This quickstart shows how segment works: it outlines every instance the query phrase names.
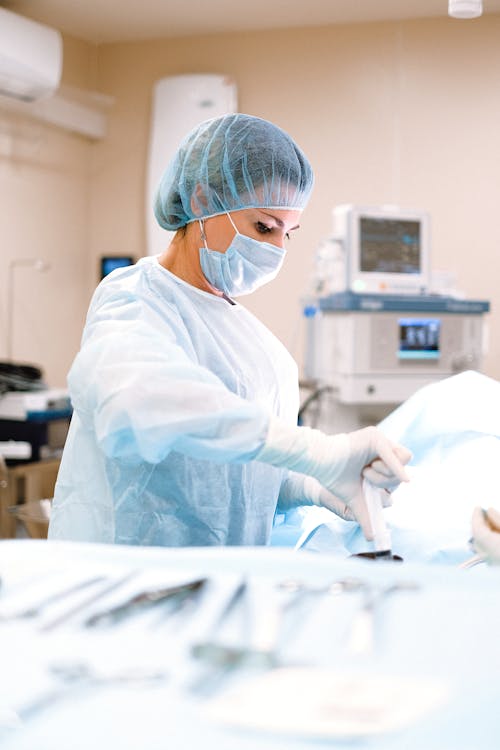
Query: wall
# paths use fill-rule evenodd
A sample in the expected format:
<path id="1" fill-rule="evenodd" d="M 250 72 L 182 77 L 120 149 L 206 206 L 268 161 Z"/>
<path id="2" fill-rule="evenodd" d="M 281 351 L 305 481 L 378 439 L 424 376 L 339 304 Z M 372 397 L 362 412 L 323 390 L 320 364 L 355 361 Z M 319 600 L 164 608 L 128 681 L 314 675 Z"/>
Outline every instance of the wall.
<path id="1" fill-rule="evenodd" d="M 15 359 L 43 364 L 50 385 L 62 385 L 77 348 L 88 300 L 97 280 L 97 258 L 103 254 L 121 253 L 139 256 L 145 252 L 144 196 L 151 88 L 155 80 L 167 75 L 202 72 L 224 73 L 236 78 L 240 110 L 271 119 L 289 131 L 309 155 L 316 172 L 316 190 L 290 248 L 285 268 L 275 282 L 243 301 L 286 342 L 300 362 L 302 354 L 300 302 L 319 241 L 330 233 L 332 206 L 344 202 L 375 204 L 390 202 L 429 209 L 433 221 L 433 268 L 454 271 L 467 297 L 492 300 L 490 353 L 485 361 L 485 372 L 500 380 L 500 290 L 498 285 L 500 230 L 496 217 L 500 155 L 497 136 L 500 131 L 500 15 L 467 22 L 443 19 L 203 36 L 93 47 L 70 37 L 64 40 L 64 83 L 101 91 L 115 97 L 106 140 L 94 143 L 56 129 L 0 116 L 0 358 L 5 355 L 5 332 L 7 269 L 12 258 L 42 257 L 53 265 L 46 274 L 17 269 L 15 283 Z"/>
<path id="2" fill-rule="evenodd" d="M 353 25 L 308 29 L 229 34 L 135 43 L 102 45 L 99 50 L 99 82 L 101 90 L 116 97 L 108 139 L 95 146 L 92 179 L 91 214 L 91 247 L 94 258 L 109 251 L 139 256 L 146 251 L 143 201 L 152 82 L 163 76 L 199 72 L 225 73 L 235 78 L 239 89 L 239 110 L 270 119 L 290 132 L 308 154 L 316 171 L 316 189 L 299 231 L 291 244 L 285 268 L 275 282 L 242 301 L 270 326 L 301 361 L 302 351 L 300 304 L 317 245 L 331 230 L 331 207 L 344 201 L 365 204 L 395 203 L 428 209 L 432 218 L 433 268 L 455 272 L 458 286 L 468 297 L 492 300 L 490 352 L 485 363 L 486 373 L 500 380 L 500 290 L 498 286 L 500 230 L 496 217 L 499 166 L 500 98 L 500 16 L 486 16 L 476 21 L 464 22 L 448 19 Z"/>
<path id="3" fill-rule="evenodd" d="M 41 366 L 47 383 L 52 387 L 64 387 L 67 372 L 78 347 L 91 284 L 88 230 L 91 143 L 87 139 L 18 115 L 14 115 L 0 108 L 0 357 L 7 358 L 8 320 L 8 306 L 12 311 L 12 360 Z M 90 89 L 95 85 L 96 61 L 95 48 L 76 39 L 66 38 L 64 42 L 64 64 L 63 85 Z M 11 267 L 14 261 L 41 258 L 51 267 L 43 273 L 28 265 Z"/>

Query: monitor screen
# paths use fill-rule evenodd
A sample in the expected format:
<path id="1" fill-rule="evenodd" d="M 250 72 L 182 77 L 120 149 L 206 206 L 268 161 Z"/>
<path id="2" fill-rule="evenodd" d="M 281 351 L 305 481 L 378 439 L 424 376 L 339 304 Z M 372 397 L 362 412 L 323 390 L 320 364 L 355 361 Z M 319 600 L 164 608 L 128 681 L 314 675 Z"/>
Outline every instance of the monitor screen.
<path id="1" fill-rule="evenodd" d="M 129 256 L 101 256 L 101 279 L 116 269 L 128 266 L 134 264 L 135 261 L 133 257 Z"/>
<path id="2" fill-rule="evenodd" d="M 384 218 L 360 216 L 359 236 L 360 242 L 360 271 L 370 273 L 421 274 L 421 221 L 392 218 Z"/>
<path id="3" fill-rule="evenodd" d="M 438 359 L 440 355 L 440 345 L 439 338 L 441 321 L 437 319 L 407 318 L 402 318 L 398 320 L 399 330 L 399 342 L 398 359 Z"/>

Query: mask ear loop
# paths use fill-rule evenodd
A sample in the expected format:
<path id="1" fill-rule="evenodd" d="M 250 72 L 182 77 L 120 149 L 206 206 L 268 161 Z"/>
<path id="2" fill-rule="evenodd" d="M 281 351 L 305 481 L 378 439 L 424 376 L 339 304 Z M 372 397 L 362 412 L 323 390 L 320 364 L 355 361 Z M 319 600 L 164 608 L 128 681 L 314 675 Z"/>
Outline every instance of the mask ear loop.
<path id="1" fill-rule="evenodd" d="M 206 236 L 204 226 L 204 221 L 200 219 L 197 221 L 199 222 L 200 230 L 200 237 L 204 244 L 205 248 L 207 248 Z"/>
<path id="2" fill-rule="evenodd" d="M 229 212 L 225 212 L 228 217 L 237 235 L 240 234 L 240 233 L 233 220 Z"/>

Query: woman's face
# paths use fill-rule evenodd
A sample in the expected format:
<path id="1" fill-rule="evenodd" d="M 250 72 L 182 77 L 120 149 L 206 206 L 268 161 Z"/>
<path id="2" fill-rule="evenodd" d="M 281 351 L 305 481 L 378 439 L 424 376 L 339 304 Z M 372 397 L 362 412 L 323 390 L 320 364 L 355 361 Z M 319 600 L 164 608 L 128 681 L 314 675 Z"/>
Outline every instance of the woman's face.
<path id="1" fill-rule="evenodd" d="M 283 248 L 286 239 L 290 236 L 292 232 L 299 228 L 299 219 L 302 211 L 298 209 L 283 209 L 249 208 L 230 212 L 231 218 L 239 233 L 253 238 L 258 241 L 270 243 L 278 247 Z M 226 252 L 235 235 L 235 230 L 227 214 L 223 214 L 205 219 L 204 224 L 207 245 L 210 249 L 222 252 Z"/>

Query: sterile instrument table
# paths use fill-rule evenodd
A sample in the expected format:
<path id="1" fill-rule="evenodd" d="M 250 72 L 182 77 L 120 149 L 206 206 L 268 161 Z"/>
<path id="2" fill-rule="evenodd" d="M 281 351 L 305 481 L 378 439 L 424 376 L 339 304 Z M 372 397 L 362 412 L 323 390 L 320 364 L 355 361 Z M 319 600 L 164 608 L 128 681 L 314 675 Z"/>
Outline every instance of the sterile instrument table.
<path id="1" fill-rule="evenodd" d="M 396 750 L 476 750 L 497 750 L 500 733 L 500 570 L 483 564 L 466 570 L 447 565 L 367 561 L 286 548 L 147 548 L 29 540 L 9 540 L 0 543 L 1 738 L 4 750 L 79 750 L 95 748 L 192 750 L 198 748 L 225 750 L 309 750 L 317 748 Z M 277 666 L 259 663 L 221 673 L 219 682 L 194 658 L 193 644 L 199 642 L 213 617 L 214 596 L 221 601 L 243 579 L 252 592 L 242 621 L 234 620 L 232 636 L 242 626 L 272 630 L 273 616 L 281 624 Z M 210 587 L 191 610 L 172 612 L 163 604 L 96 626 L 92 614 L 127 601 L 131 592 L 200 577 L 208 578 Z M 291 587 L 313 586 L 287 614 L 275 604 Z M 383 591 L 372 620 L 366 618 L 367 592 Z M 46 607 L 23 618 L 14 616 L 45 602 Z M 319 594 L 317 589 L 335 582 L 334 588 Z M 349 586 L 352 582 L 362 582 L 364 589 Z M 230 626 L 223 638 L 231 640 Z M 58 600 L 56 592 L 68 592 Z"/>

